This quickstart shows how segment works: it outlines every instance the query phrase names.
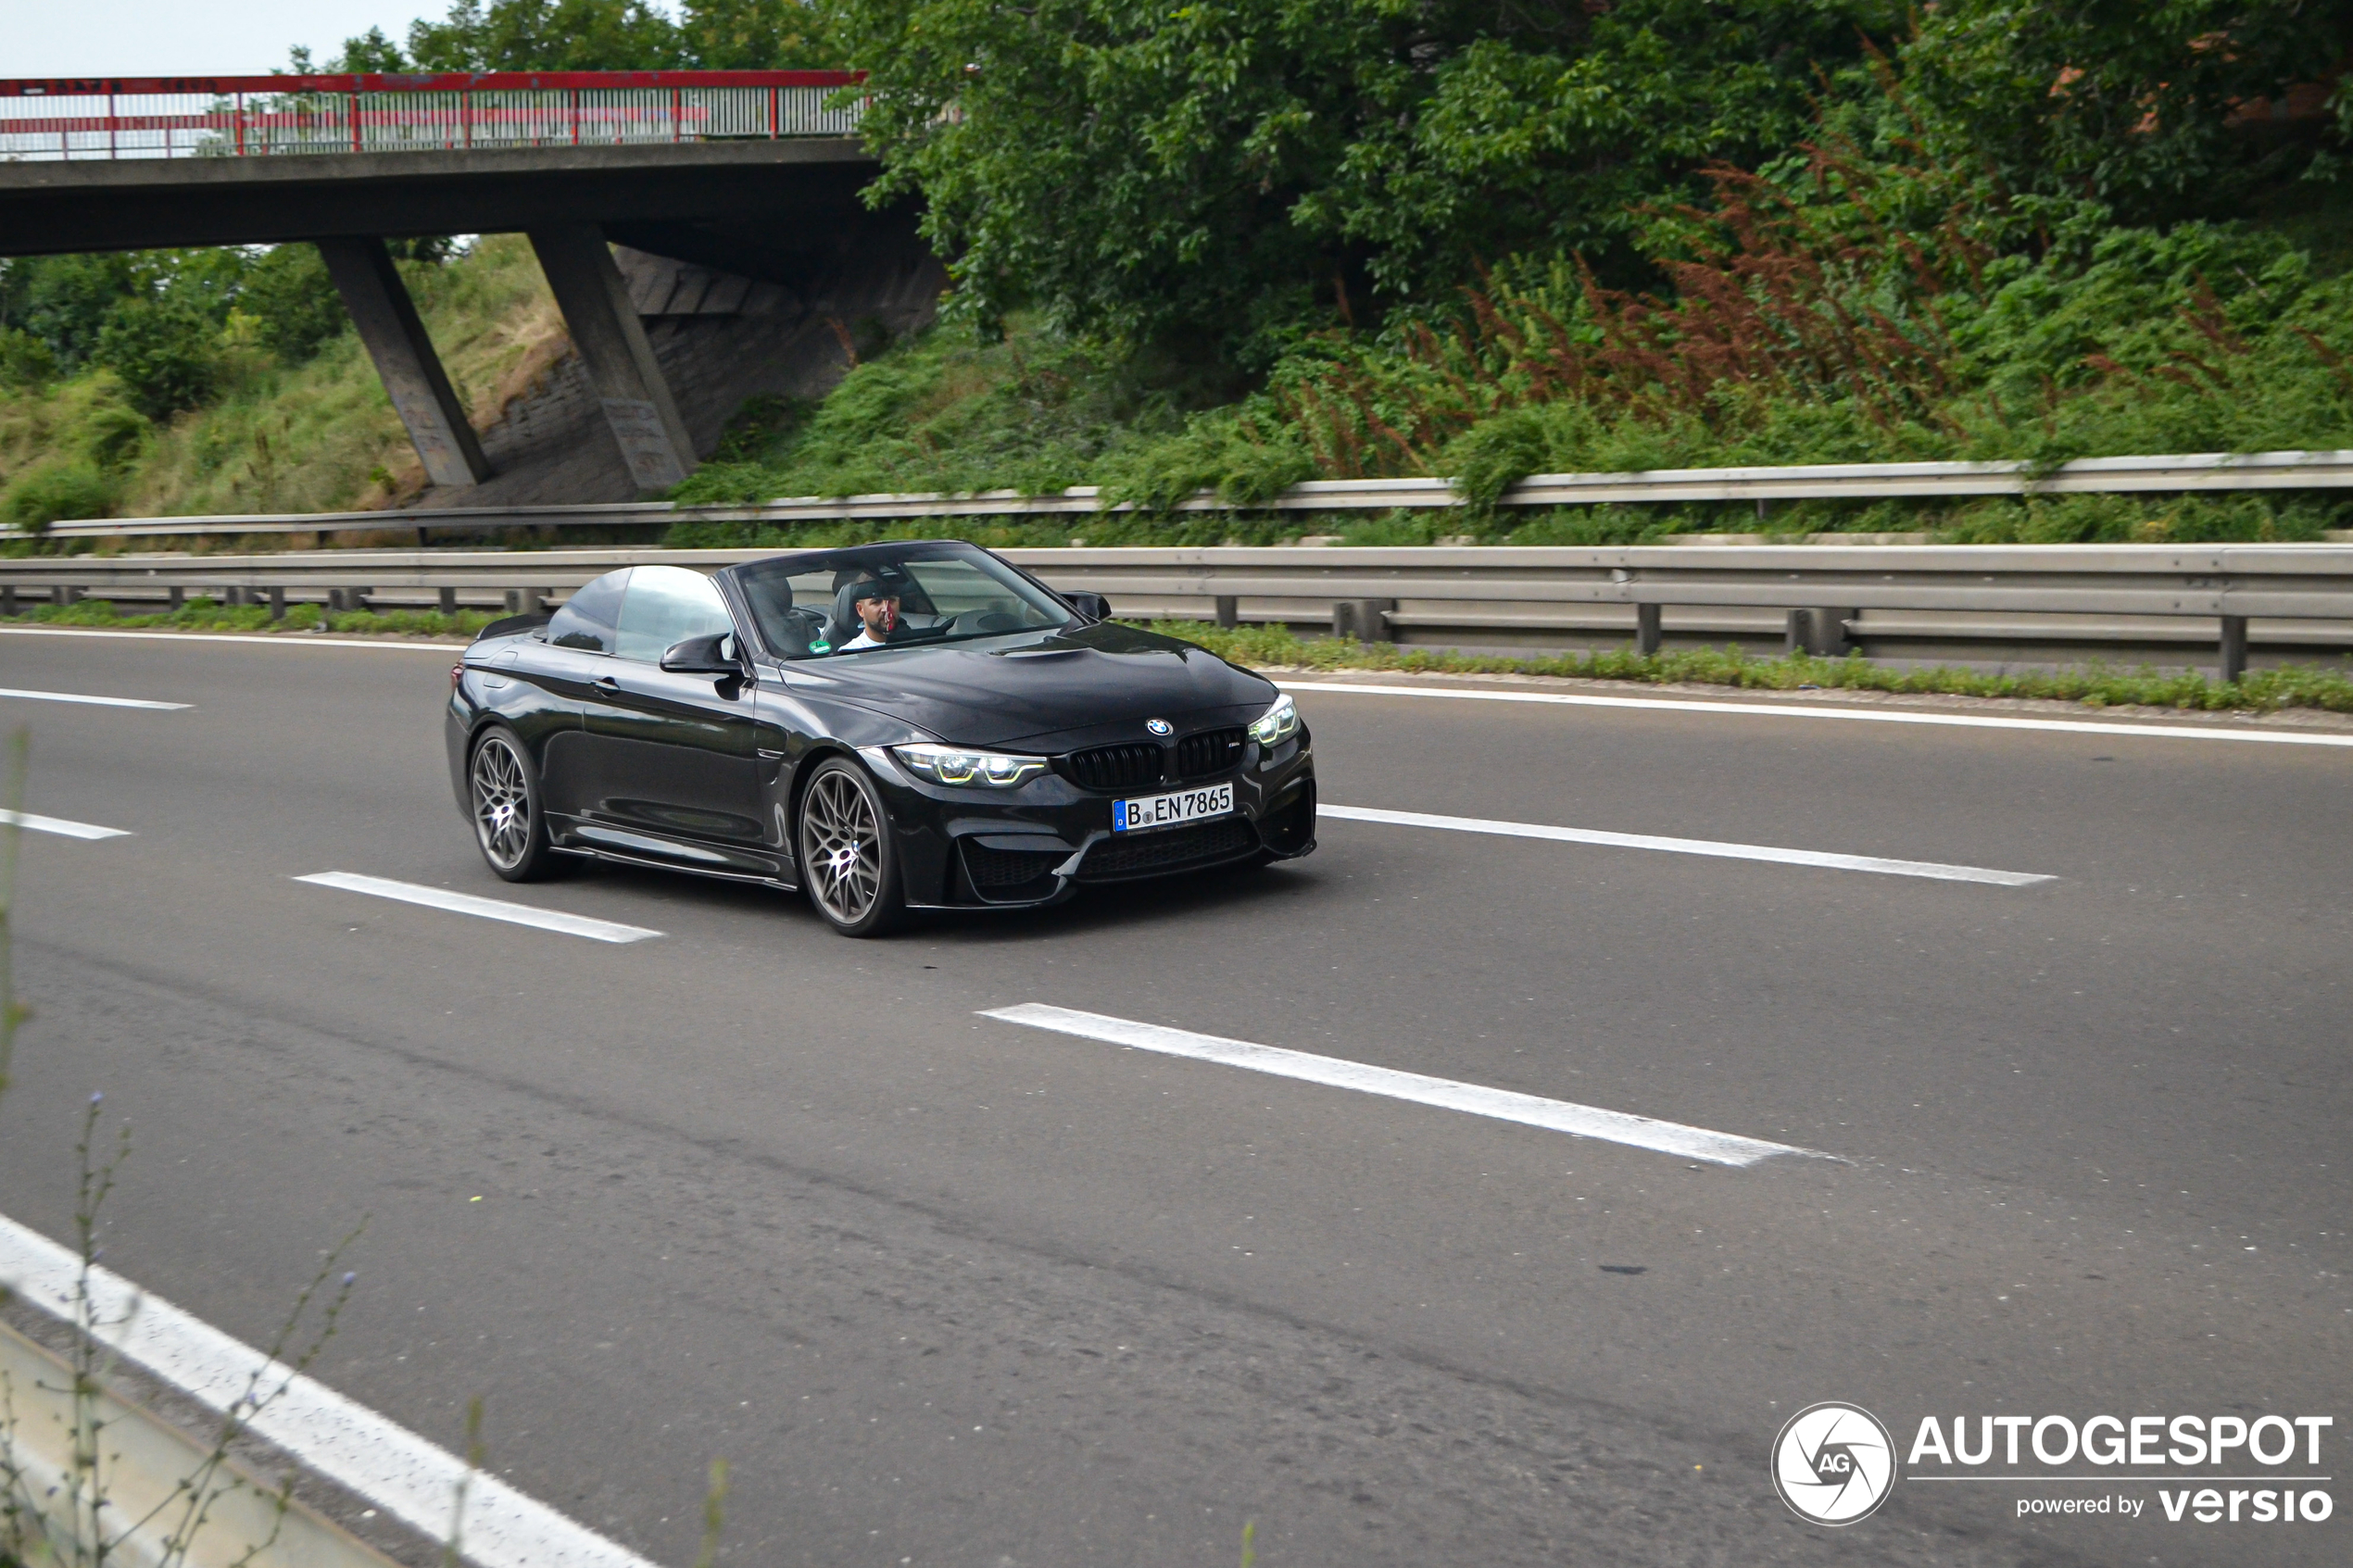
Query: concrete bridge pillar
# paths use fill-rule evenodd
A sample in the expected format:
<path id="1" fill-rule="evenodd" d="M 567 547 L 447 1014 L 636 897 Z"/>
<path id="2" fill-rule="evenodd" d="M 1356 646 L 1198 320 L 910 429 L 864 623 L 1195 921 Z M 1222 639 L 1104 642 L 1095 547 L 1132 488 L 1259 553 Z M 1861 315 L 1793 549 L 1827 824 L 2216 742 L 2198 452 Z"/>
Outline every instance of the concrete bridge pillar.
<path id="1" fill-rule="evenodd" d="M 384 244 L 377 238 L 337 238 L 315 242 L 333 280 L 434 486 L 462 486 L 479 483 L 491 476 L 491 468 Z"/>
<path id="2" fill-rule="evenodd" d="M 639 490 L 652 493 L 677 483 L 696 466 L 693 445 L 600 228 L 584 223 L 530 229 L 528 235 L 607 419 Z"/>

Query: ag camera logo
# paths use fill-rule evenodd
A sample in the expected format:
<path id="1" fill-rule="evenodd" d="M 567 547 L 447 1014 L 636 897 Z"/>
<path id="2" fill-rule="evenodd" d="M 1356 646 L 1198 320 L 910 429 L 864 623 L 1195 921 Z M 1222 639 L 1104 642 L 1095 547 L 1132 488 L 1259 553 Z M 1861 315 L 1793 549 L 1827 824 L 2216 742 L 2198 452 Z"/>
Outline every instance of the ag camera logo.
<path id="1" fill-rule="evenodd" d="M 1887 1428 L 1868 1411 L 1850 1404 L 1833 1401 L 1814 1404 L 1791 1417 L 1773 1442 L 1772 1471 L 1776 1489 L 1789 1509 L 1812 1524 L 1832 1526 L 1852 1524 L 1876 1512 L 1885 1500 L 1896 1477 L 1894 1440 Z"/>

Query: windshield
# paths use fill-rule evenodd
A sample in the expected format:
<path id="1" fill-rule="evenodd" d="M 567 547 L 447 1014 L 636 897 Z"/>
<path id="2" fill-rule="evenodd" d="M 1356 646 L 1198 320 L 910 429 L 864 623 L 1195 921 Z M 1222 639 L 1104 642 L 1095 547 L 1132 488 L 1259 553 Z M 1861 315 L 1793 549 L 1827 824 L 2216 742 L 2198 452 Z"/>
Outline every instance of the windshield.
<path id="1" fill-rule="evenodd" d="M 785 659 L 850 656 L 887 647 L 953 641 L 1069 626 L 1076 621 L 1070 611 L 1046 593 L 985 552 L 963 544 L 934 542 L 876 546 L 783 557 L 747 564 L 735 571 L 766 645 Z"/>

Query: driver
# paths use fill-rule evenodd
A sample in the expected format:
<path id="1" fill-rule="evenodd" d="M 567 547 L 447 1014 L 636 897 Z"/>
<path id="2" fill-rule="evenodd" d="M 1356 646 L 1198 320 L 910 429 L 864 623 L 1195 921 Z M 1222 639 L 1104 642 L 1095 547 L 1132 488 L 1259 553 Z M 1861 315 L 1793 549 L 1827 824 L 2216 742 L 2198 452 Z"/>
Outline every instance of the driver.
<path id="1" fill-rule="evenodd" d="M 862 624 L 858 635 L 842 645 L 842 651 L 884 646 L 897 639 L 906 628 L 900 615 L 900 596 L 898 589 L 880 581 L 871 579 L 860 583 L 852 594 L 854 612 Z"/>

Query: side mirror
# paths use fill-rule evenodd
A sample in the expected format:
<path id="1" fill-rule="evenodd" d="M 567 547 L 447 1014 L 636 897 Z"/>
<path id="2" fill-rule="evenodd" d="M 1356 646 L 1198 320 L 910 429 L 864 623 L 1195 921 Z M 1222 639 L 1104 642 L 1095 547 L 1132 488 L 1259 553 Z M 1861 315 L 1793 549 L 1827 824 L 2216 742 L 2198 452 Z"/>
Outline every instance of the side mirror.
<path id="1" fill-rule="evenodd" d="M 1061 596 L 1082 615 L 1095 621 L 1109 621 L 1112 613 L 1108 599 L 1101 594 L 1080 591 L 1063 592 Z"/>
<path id="2" fill-rule="evenodd" d="M 661 658 L 659 665 L 665 672 L 740 678 L 745 671 L 729 647 L 734 634 L 722 633 L 686 639 L 670 647 Z"/>

